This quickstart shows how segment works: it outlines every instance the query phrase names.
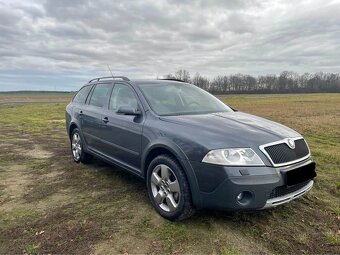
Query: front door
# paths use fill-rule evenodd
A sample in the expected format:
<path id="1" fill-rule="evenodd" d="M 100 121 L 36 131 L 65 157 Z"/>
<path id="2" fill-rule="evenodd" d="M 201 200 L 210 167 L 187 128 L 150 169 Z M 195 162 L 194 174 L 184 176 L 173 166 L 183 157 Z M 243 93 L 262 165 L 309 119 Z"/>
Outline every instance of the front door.
<path id="1" fill-rule="evenodd" d="M 137 116 L 127 115 L 115 113 L 120 106 L 130 106 L 134 109 L 142 109 L 138 98 L 135 92 L 131 86 L 122 82 L 115 83 L 115 84 L 110 97 L 109 106 L 104 113 L 104 118 L 107 118 L 107 122 L 104 128 L 104 134 L 109 146 L 108 147 L 106 153 L 108 155 L 114 160 L 127 165 L 137 171 L 140 171 L 141 149 L 141 140 L 144 117 L 143 113 Z"/>

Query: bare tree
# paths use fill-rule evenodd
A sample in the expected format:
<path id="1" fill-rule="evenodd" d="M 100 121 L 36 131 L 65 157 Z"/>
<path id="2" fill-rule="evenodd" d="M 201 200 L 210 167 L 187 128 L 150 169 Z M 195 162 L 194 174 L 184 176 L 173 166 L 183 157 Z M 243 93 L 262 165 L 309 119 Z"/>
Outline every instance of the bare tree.
<path id="1" fill-rule="evenodd" d="M 217 76 L 211 79 L 209 79 L 197 73 L 191 78 L 189 72 L 183 69 L 181 69 L 172 74 L 165 76 L 168 78 L 178 79 L 195 84 L 197 86 L 213 93 L 219 94 L 236 93 L 297 93 L 320 92 L 340 92 L 340 73 L 327 73 L 321 72 L 313 74 L 308 73 L 300 74 L 290 71 L 284 71 L 279 75 L 275 75 L 269 74 L 256 77 L 249 75 L 240 74 L 224 75 Z"/>
<path id="2" fill-rule="evenodd" d="M 177 71 L 174 76 L 176 79 L 183 80 L 185 82 L 190 82 L 190 76 L 189 72 L 183 69 L 181 69 Z"/>
<path id="3" fill-rule="evenodd" d="M 197 86 L 203 89 L 208 90 L 210 89 L 210 83 L 208 78 L 206 77 L 201 76 L 199 73 L 196 73 L 194 77 L 192 79 L 192 83 Z"/>

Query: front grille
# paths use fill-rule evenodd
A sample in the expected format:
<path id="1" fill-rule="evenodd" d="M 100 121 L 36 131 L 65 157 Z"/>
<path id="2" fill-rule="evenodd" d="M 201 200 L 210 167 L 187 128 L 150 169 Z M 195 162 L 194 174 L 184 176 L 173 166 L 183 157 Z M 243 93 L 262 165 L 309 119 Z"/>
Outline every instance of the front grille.
<path id="1" fill-rule="evenodd" d="M 309 154 L 309 150 L 307 145 L 304 139 L 297 139 L 299 140 L 295 140 L 295 148 L 291 149 L 285 142 L 273 145 L 268 146 L 264 148 L 266 152 L 267 152 L 271 159 L 274 164 L 279 164 L 286 163 L 292 161 L 297 160 L 306 156 Z"/>
<path id="2" fill-rule="evenodd" d="M 274 189 L 272 191 L 269 196 L 269 199 L 279 197 L 284 196 L 288 194 L 292 193 L 302 188 L 308 184 L 310 180 L 308 180 L 308 181 L 300 183 L 296 185 L 292 186 L 281 186 Z"/>

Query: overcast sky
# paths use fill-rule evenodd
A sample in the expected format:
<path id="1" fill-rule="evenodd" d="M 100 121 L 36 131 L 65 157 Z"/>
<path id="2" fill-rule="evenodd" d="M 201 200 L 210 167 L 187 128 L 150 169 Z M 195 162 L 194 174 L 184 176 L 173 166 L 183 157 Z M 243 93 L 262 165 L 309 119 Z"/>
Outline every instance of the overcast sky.
<path id="1" fill-rule="evenodd" d="M 197 72 L 209 77 L 221 74 L 241 73 L 254 75 L 265 74 L 278 74 L 285 69 L 298 72 L 340 72 L 340 1 L 322 0 L 304 0 L 300 1 L 274 0 L 263 1 L 251 0 L 167 0 L 123 1 L 101 0 L 0 0 L 0 90 L 76 90 L 90 78 L 109 74 L 105 64 L 110 64 L 115 75 L 127 75 L 132 78 L 154 78 L 158 75 L 172 73 L 181 68 L 187 69 L 192 75 Z"/>

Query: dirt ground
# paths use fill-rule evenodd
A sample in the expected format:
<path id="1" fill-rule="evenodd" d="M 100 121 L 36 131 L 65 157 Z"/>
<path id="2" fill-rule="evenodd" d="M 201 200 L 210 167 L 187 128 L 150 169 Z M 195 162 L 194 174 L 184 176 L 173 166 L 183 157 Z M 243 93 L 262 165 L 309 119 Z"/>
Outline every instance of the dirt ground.
<path id="1" fill-rule="evenodd" d="M 276 253 L 283 254 L 309 253 L 318 254 L 340 254 L 340 94 L 291 95 L 223 96 L 222 99 L 234 108 L 278 121 L 295 129 L 305 136 L 318 166 L 318 175 L 314 188 L 305 196 L 288 204 L 269 210 L 250 213 L 232 213 L 202 210 L 193 217 L 185 221 L 173 223 L 165 220 L 156 213 L 149 203 L 145 186 L 142 181 L 114 167 L 97 160 L 88 165 L 75 164 L 72 159 L 64 123 L 64 110 L 71 94 L 25 94 L 16 95 L 0 94 L 0 254 L 17 253 L 37 254 L 42 253 L 74 253 L 97 254 L 118 253 L 181 254 L 185 253 L 212 254 L 243 254 L 247 253 L 268 254 Z"/>

